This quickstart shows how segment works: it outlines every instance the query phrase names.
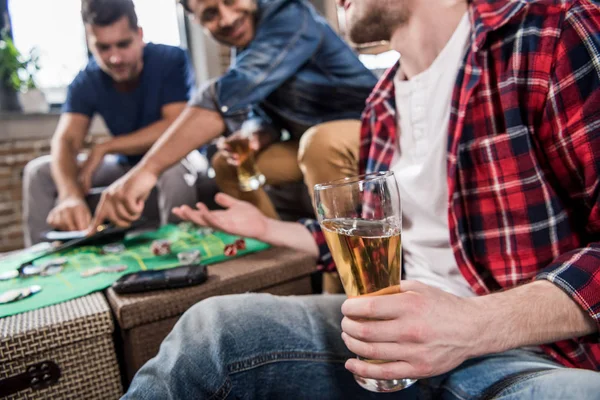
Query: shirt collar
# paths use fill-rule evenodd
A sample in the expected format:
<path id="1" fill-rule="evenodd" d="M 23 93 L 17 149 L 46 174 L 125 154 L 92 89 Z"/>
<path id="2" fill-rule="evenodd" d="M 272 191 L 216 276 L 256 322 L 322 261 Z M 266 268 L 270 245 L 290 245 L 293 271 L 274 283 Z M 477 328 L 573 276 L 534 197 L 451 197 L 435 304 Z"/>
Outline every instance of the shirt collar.
<path id="1" fill-rule="evenodd" d="M 379 81 L 366 101 L 366 108 L 370 109 L 382 103 L 386 102 L 391 103 L 392 109 L 395 109 L 395 101 L 394 78 L 400 66 L 400 62 L 397 62 L 394 66 L 387 70 Z"/>
<path id="2" fill-rule="evenodd" d="M 488 33 L 498 30 L 506 24 L 525 7 L 534 0 L 472 0 L 469 8 L 469 12 L 472 29 L 472 45 L 475 52 L 482 48 Z"/>

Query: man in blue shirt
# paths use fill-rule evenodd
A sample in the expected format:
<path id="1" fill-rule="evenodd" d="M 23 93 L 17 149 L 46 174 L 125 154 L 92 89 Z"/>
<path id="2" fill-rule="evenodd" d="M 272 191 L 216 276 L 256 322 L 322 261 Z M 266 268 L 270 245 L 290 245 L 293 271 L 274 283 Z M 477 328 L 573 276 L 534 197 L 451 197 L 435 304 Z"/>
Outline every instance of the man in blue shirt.
<path id="1" fill-rule="evenodd" d="M 185 52 L 179 48 L 143 42 L 143 32 L 139 25 L 132 0 L 82 0 L 82 12 L 89 48 L 94 57 L 71 83 L 58 126 L 52 141 L 51 156 L 38 158 L 26 166 L 24 180 L 24 223 L 26 245 L 39 242 L 41 233 L 50 229 L 69 230 L 83 230 L 90 224 L 91 214 L 85 197 L 91 188 L 109 185 L 129 171 L 184 109 L 194 86 L 193 74 Z M 157 184 L 159 215 L 162 224 L 168 221 L 171 207 L 183 204 L 196 204 L 196 189 L 193 183 L 194 169 L 177 162 L 162 177 Z M 112 136 L 110 140 L 94 146 L 82 163 L 78 163 L 78 155 L 82 149 L 94 114 L 100 114 Z M 149 217 L 157 218 L 155 201 L 154 207 L 148 206 L 145 213 Z"/>
<path id="2" fill-rule="evenodd" d="M 377 80 L 360 62 L 352 50 L 327 24 L 306 0 L 189 0 L 181 3 L 216 40 L 235 48 L 235 58 L 232 66 L 224 75 L 201 90 L 178 119 L 158 141 L 135 168 L 104 192 L 93 222 L 95 226 L 107 218 L 119 225 L 128 225 L 140 216 L 148 194 L 162 172 L 176 163 L 192 149 L 200 147 L 225 133 L 238 131 L 240 122 L 253 115 L 272 127 L 259 136 L 258 163 L 269 183 L 280 183 L 304 178 L 310 188 L 314 183 L 352 174 L 357 164 L 359 127 L 358 121 L 366 99 Z M 213 162 L 221 190 L 253 203 L 267 215 L 276 214 L 265 193 L 261 190 L 243 193 L 238 190 L 234 168 L 228 165 L 226 156 L 217 155 Z M 282 130 L 289 132 L 291 140 L 278 141 Z M 218 177 L 227 172 L 230 180 Z M 309 137 L 303 132 L 311 128 Z"/>

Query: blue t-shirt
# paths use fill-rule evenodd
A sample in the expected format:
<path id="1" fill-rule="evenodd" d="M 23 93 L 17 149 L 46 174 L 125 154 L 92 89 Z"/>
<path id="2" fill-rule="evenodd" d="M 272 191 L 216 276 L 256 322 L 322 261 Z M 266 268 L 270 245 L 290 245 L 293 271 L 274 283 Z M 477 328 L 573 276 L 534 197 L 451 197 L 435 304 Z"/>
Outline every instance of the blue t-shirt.
<path id="1" fill-rule="evenodd" d="M 66 100 L 62 108 L 62 112 L 79 113 L 91 117 L 96 113 L 101 115 L 112 135 L 117 136 L 131 133 L 160 120 L 162 107 L 170 103 L 187 101 L 191 96 L 194 89 L 194 76 L 192 67 L 185 51 L 177 47 L 148 43 L 144 48 L 143 58 L 144 62 L 139 84 L 134 90 L 125 93 L 117 91 L 111 77 L 101 70 L 92 57 L 85 69 L 80 72 L 69 86 Z M 142 158 L 143 154 L 134 156 L 121 156 L 122 160 L 132 165 L 136 163 Z"/>

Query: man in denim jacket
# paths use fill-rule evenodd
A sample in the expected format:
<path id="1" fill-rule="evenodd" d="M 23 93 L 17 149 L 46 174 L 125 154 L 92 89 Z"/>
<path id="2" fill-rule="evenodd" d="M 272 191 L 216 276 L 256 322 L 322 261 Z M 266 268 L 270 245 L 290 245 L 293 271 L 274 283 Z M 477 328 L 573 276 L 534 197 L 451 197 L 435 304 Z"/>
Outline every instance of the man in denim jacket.
<path id="1" fill-rule="evenodd" d="M 239 123 L 251 115 L 259 118 L 272 129 L 264 129 L 257 136 L 258 166 L 271 184 L 300 181 L 304 175 L 308 186 L 355 173 L 358 156 L 359 118 L 366 99 L 377 79 L 363 66 L 350 48 L 334 32 L 308 2 L 303 0 L 183 0 L 184 6 L 215 39 L 234 48 L 236 54 L 233 66 L 220 78 L 204 87 L 181 115 L 135 168 L 105 191 L 93 223 L 99 225 L 106 217 L 118 225 L 126 225 L 139 218 L 145 200 L 161 173 L 185 156 L 192 149 L 200 147 L 225 133 L 239 130 Z M 218 154 L 214 159 L 217 181 L 225 192 L 253 203 L 266 215 L 275 217 L 276 213 L 263 190 L 243 194 L 237 188 L 235 168 L 228 164 L 226 155 Z M 283 130 L 289 133 L 290 141 L 279 141 Z M 304 134 L 307 129 L 334 120 L 311 130 L 308 135 Z"/>

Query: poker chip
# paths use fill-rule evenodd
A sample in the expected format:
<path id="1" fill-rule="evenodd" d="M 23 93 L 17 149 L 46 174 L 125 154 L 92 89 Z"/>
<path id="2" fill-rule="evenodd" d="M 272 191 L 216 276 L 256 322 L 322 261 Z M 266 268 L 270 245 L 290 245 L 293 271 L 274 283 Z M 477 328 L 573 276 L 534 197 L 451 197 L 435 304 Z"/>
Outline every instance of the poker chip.
<path id="1" fill-rule="evenodd" d="M 22 293 L 23 294 L 23 298 L 28 297 L 41 291 L 42 289 L 42 287 L 38 285 L 33 285 L 26 288 L 24 289 Z"/>
<path id="2" fill-rule="evenodd" d="M 171 245 L 170 241 L 166 240 L 156 240 L 152 242 L 151 249 L 152 253 L 156 256 L 160 256 L 170 254 L 171 252 Z"/>
<path id="3" fill-rule="evenodd" d="M 205 236 L 210 235 L 214 233 L 214 229 L 207 227 L 202 227 L 198 229 L 197 229 L 196 233 L 200 236 Z"/>
<path id="4" fill-rule="evenodd" d="M 32 276 L 46 276 L 55 275 L 59 273 L 63 270 L 63 266 L 67 263 L 67 259 L 63 257 L 52 260 L 47 261 L 43 263 L 36 265 L 31 264 L 24 266 L 21 270 L 22 275 L 27 277 Z"/>
<path id="5" fill-rule="evenodd" d="M 194 227 L 194 224 L 190 222 L 182 222 L 178 224 L 178 229 L 184 232 L 189 232 L 193 231 Z"/>
<path id="6" fill-rule="evenodd" d="M 0 294 L 0 304 L 5 304 L 13 302 L 19 299 L 22 295 L 22 289 L 12 289 L 14 290 L 9 290 Z"/>
<path id="7" fill-rule="evenodd" d="M 126 270 L 127 270 L 128 267 L 125 265 L 120 264 L 118 265 L 114 265 L 103 267 L 103 271 L 101 272 L 108 273 L 113 273 L 122 272 Z"/>
<path id="8" fill-rule="evenodd" d="M 55 275 L 63 271 L 63 266 L 61 265 L 50 265 L 43 269 L 40 274 L 42 276 L 50 276 Z"/>
<path id="9" fill-rule="evenodd" d="M 1 272 L 0 275 L 0 281 L 5 281 L 13 279 L 18 277 L 20 275 L 19 274 L 18 270 L 8 270 L 10 271 Z"/>
<path id="10" fill-rule="evenodd" d="M 34 285 L 29 287 L 19 289 L 15 289 L 0 293 L 0 304 L 5 304 L 24 299 L 41 291 L 42 287 L 38 285 Z"/>
<path id="11" fill-rule="evenodd" d="M 103 273 L 114 273 L 126 271 L 128 267 L 125 265 L 118 264 L 120 265 L 102 266 L 97 266 L 82 272 L 79 276 L 86 278 L 97 275 Z"/>
<path id="12" fill-rule="evenodd" d="M 80 273 L 80 276 L 84 278 L 88 278 L 89 277 L 94 276 L 102 272 L 102 267 L 93 267 L 91 268 L 86 270 Z"/>
<path id="13" fill-rule="evenodd" d="M 198 250 L 193 250 L 191 251 L 187 251 L 178 253 L 177 256 L 180 264 L 184 265 L 188 265 L 198 263 L 200 260 L 200 251 Z"/>
<path id="14" fill-rule="evenodd" d="M 235 247 L 239 250 L 245 250 L 246 248 L 246 243 L 244 239 L 239 239 L 235 241 Z"/>
<path id="15" fill-rule="evenodd" d="M 113 244 L 108 244 L 102 247 L 102 250 L 104 254 L 119 254 L 125 251 L 126 247 L 121 243 L 111 243 Z"/>
<path id="16" fill-rule="evenodd" d="M 235 244 L 229 244 L 231 245 L 226 245 L 224 249 L 224 255 L 229 257 L 234 256 L 236 255 L 238 250 Z"/>
<path id="17" fill-rule="evenodd" d="M 60 266 L 64 266 L 66 263 L 67 265 L 68 259 L 65 257 L 60 257 L 44 262 L 43 264 L 47 269 L 47 267 Z"/>
<path id="18" fill-rule="evenodd" d="M 30 264 L 22 268 L 22 274 L 26 276 L 33 276 L 38 275 L 46 268 L 45 265 L 34 265 Z"/>

